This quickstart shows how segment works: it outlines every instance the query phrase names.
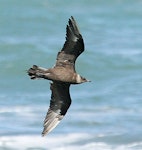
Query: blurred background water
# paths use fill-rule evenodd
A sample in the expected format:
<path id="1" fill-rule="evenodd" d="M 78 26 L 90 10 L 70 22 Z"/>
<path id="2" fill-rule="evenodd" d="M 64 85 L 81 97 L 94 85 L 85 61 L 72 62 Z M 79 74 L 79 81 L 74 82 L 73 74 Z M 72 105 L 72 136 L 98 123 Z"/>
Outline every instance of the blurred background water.
<path id="1" fill-rule="evenodd" d="M 142 1 L 140 0 L 84 0 L 73 1 L 65 0 L 26 0 L 22 1 L 16 0 L 1 0 L 0 3 L 0 92 L 0 150 L 65 150 L 70 150 L 74 149 L 78 150 L 107 150 L 134 150 L 142 149 L 142 56 Z M 62 47 L 65 40 L 65 31 L 67 22 L 71 15 L 75 17 L 85 42 L 85 51 L 78 59 L 76 65 L 76 69 L 79 73 L 93 82 L 71 87 L 72 104 L 65 117 L 59 125 L 50 134 L 43 138 L 41 136 L 43 121 L 49 106 L 50 97 L 49 82 L 44 80 L 31 81 L 25 71 L 34 64 L 48 68 L 54 65 L 57 53 Z"/>

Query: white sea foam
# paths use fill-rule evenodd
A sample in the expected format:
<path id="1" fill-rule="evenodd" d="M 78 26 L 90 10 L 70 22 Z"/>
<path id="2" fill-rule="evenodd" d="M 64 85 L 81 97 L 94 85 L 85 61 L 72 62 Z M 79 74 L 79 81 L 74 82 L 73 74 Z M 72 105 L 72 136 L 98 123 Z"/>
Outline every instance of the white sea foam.
<path id="1" fill-rule="evenodd" d="M 133 143 L 124 145 L 112 145 L 107 143 L 101 142 L 96 142 L 95 140 L 93 141 L 94 136 L 93 135 L 76 133 L 71 133 L 73 134 L 55 135 L 48 135 L 48 136 L 44 138 L 36 135 L 18 136 L 4 136 L 0 137 L 0 149 L 5 149 L 10 150 L 8 149 L 21 150 L 63 150 L 95 150 L 118 150 L 134 150 L 140 148 L 142 148 L 142 142 Z"/>

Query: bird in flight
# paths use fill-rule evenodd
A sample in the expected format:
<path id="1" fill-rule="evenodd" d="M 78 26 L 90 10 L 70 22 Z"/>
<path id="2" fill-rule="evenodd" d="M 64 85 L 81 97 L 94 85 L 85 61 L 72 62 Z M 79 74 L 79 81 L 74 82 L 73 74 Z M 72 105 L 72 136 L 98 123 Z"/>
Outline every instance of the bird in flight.
<path id="1" fill-rule="evenodd" d="M 31 79 L 37 79 L 41 78 L 53 81 L 50 85 L 50 88 L 52 92 L 51 95 L 50 106 L 46 115 L 44 122 L 44 128 L 42 133 L 42 137 L 43 136 L 47 134 L 54 129 L 63 118 L 71 104 L 71 99 L 70 95 L 69 90 L 71 84 L 78 84 L 90 81 L 88 80 L 77 73 L 75 69 L 75 62 L 77 58 L 84 50 L 84 42 L 81 34 L 80 33 L 75 20 L 71 15 L 71 17 L 68 22 L 68 24 L 66 28 L 66 40 L 61 51 L 58 52 L 56 60 L 56 64 L 51 68 L 47 69 L 40 67 L 36 65 L 33 65 L 27 72 Z"/>

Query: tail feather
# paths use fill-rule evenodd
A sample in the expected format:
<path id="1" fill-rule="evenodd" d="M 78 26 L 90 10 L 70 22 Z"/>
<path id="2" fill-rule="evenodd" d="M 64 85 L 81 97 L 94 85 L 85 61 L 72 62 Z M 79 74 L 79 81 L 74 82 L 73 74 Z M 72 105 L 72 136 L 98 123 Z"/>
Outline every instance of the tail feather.
<path id="1" fill-rule="evenodd" d="M 42 77 L 44 74 L 46 69 L 38 67 L 39 66 L 33 65 L 34 66 L 27 71 L 28 75 L 32 78 L 31 79 L 43 78 Z"/>

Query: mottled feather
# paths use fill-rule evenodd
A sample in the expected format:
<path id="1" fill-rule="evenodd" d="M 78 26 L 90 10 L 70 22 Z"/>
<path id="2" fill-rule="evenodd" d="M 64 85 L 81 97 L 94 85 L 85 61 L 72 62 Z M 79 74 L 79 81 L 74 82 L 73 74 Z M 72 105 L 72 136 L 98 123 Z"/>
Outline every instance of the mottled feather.
<path id="1" fill-rule="evenodd" d="M 71 68 L 75 70 L 75 62 L 77 58 L 84 50 L 84 42 L 81 34 L 80 33 L 78 28 L 76 22 L 72 16 L 69 20 L 68 24 L 66 28 L 66 40 L 62 49 L 58 54 L 57 57 L 56 65 L 54 66 L 60 66 L 69 67 L 71 70 Z"/>

